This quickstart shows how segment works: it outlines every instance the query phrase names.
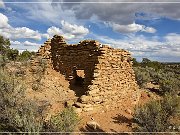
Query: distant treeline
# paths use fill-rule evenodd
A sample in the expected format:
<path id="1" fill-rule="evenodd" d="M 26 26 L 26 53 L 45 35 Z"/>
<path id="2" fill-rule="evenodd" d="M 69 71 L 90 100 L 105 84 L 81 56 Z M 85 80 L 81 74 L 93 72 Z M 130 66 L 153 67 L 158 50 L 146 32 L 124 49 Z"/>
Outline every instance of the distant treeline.
<path id="1" fill-rule="evenodd" d="M 145 67 L 143 68 L 147 67 L 151 67 L 156 70 L 167 68 L 169 67 L 170 68 L 179 68 L 180 66 L 180 61 L 179 63 L 177 62 L 165 62 L 151 61 L 151 60 L 147 58 L 143 58 L 141 62 L 137 62 L 136 58 L 133 58 L 133 66 L 136 67 L 140 66 L 141 67 Z"/>
<path id="2" fill-rule="evenodd" d="M 2 62 L 7 60 L 18 61 L 16 60 L 21 61 L 25 61 L 31 58 L 32 55 L 36 55 L 36 53 L 35 52 L 31 52 L 26 50 L 21 53 L 18 53 L 20 52 L 16 49 L 14 49 L 10 48 L 10 40 L 8 39 L 6 39 L 2 36 L 0 36 L 0 61 Z"/>

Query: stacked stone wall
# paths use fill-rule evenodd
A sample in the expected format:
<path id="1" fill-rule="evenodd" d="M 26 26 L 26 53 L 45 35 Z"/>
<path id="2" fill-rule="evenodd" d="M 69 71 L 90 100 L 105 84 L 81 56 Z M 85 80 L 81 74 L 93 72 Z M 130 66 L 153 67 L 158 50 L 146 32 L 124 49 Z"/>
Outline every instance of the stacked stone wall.
<path id="1" fill-rule="evenodd" d="M 49 61 L 49 65 L 53 68 L 58 71 L 65 76 L 67 80 L 71 81 L 74 77 L 74 70 L 84 70 L 85 77 L 84 80 L 84 88 L 86 91 L 79 99 L 74 106 L 82 108 L 82 110 L 87 111 L 92 110 L 97 107 L 114 106 L 118 103 L 122 103 L 126 100 L 134 104 L 138 101 L 139 95 L 139 91 L 135 79 L 134 70 L 133 72 L 132 65 L 131 56 L 129 52 L 122 49 L 115 49 L 110 47 L 106 45 L 101 45 L 98 41 L 92 40 L 85 40 L 73 45 L 68 45 L 64 40 L 62 36 L 55 35 L 52 39 L 47 41 L 38 51 L 38 55 L 44 57 Z"/>

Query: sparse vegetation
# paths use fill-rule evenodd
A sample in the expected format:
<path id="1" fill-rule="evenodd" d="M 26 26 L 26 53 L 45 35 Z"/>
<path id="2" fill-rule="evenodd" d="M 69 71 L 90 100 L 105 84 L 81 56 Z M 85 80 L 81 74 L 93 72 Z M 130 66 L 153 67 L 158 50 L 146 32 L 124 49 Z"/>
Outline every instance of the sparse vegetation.
<path id="1" fill-rule="evenodd" d="M 173 118 L 177 117 L 176 118 L 180 116 L 180 103 L 179 105 L 180 100 L 179 97 L 174 97 L 171 95 L 166 95 L 162 100 L 152 101 L 142 106 L 140 106 L 136 107 L 134 115 L 134 119 L 137 124 L 138 122 L 138 127 L 135 128 L 134 131 L 143 132 L 164 132 L 172 130 L 172 129 L 169 129 L 170 126 L 176 126 L 177 122 L 175 125 L 173 122 Z M 179 122 L 178 124 L 180 124 Z M 178 130 L 177 128 L 176 130 Z M 174 131 L 170 131 L 172 132 Z"/>
<path id="2" fill-rule="evenodd" d="M 26 50 L 22 52 L 19 56 L 19 60 L 22 61 L 26 61 L 30 59 L 33 55 L 37 55 L 36 54 L 35 52 L 30 52 Z"/>
<path id="3" fill-rule="evenodd" d="M 150 66 L 147 65 L 154 65 L 152 64 L 148 64 L 151 63 L 148 59 L 148 62 L 144 62 L 142 66 L 140 62 L 139 65 L 139 66 L 134 67 L 135 74 L 138 85 L 143 88 L 147 82 L 151 82 L 154 83 L 159 84 L 160 87 L 158 92 L 160 92 L 157 94 L 163 95 L 167 93 L 171 93 L 178 94 L 180 91 L 180 77 L 177 73 L 177 71 L 180 69 L 170 70 L 164 65 L 160 63 L 157 64 L 158 66 Z M 160 67 L 162 68 L 158 68 L 158 70 L 157 71 L 157 67 Z M 145 63 L 148 63 L 146 66 Z M 162 65 L 163 66 L 160 66 L 158 65 Z M 153 61 L 152 63 L 154 63 Z"/>
<path id="4" fill-rule="evenodd" d="M 7 57 L 9 60 L 16 61 L 19 55 L 19 51 L 16 49 L 9 49 L 7 52 Z"/>
<path id="5" fill-rule="evenodd" d="M 0 70 L 0 77 L 1 75 L 0 82 L 0 110 L 1 108 L 0 117 L 0 129 L 1 131 L 12 132 L 38 132 L 40 131 L 42 127 L 42 123 L 41 114 L 38 113 L 38 108 L 35 102 L 26 99 L 25 96 L 25 91 L 26 89 L 22 81 L 18 79 L 15 75 L 9 74 L 8 72 Z"/>
<path id="6" fill-rule="evenodd" d="M 26 61 L 30 59 L 31 57 L 32 56 L 37 54 L 35 52 L 31 52 L 26 50 L 21 53 L 18 53 L 20 52 L 16 49 L 10 48 L 10 40 L 8 39 L 6 39 L 2 36 L 0 36 L 0 58 L 1 56 L 0 60 L 1 64 L 2 67 L 5 62 L 2 64 L 3 61 L 7 61 L 7 59 L 13 61 Z"/>
<path id="7" fill-rule="evenodd" d="M 12 73 L 10 73 L 5 70 L 0 69 L 0 77 L 1 75 L 0 82 L 0 110 L 1 108 L 0 116 L 0 131 L 3 132 L 17 132 L 21 133 L 26 132 L 30 134 L 33 132 L 36 132 L 36 134 L 40 134 L 40 132 L 45 131 L 52 132 L 50 131 L 63 132 L 72 132 L 78 124 L 79 120 L 78 116 L 73 109 L 74 108 L 67 108 L 57 115 L 51 117 L 50 121 L 48 122 L 48 126 L 44 126 L 45 124 L 44 120 L 43 119 L 43 110 L 39 110 L 39 108 L 35 101 L 31 100 L 28 100 L 25 95 L 26 89 L 26 87 L 21 78 Z"/>
<path id="8" fill-rule="evenodd" d="M 144 58 L 142 62 L 141 63 L 135 62 L 134 69 L 136 77 L 136 79 L 140 87 L 143 89 L 147 82 L 149 82 L 154 83 L 159 85 L 159 89 L 157 94 L 161 95 L 161 100 L 152 101 L 144 105 L 139 106 L 135 108 L 134 118 L 136 123 L 138 123 L 138 127 L 135 128 L 134 131 L 143 132 L 159 132 L 178 131 L 178 128 L 174 129 L 168 128 L 171 127 L 179 127 L 179 123 L 173 123 L 174 119 L 180 118 L 180 99 L 178 95 L 180 91 L 180 77 L 177 73 L 179 69 L 174 69 L 168 70 L 171 68 L 167 68 L 166 64 L 161 63 L 157 62 L 153 62 L 148 59 Z"/>
<path id="9" fill-rule="evenodd" d="M 41 131 L 46 131 L 44 124 L 43 115 L 43 110 L 39 110 L 38 106 L 35 101 L 31 100 L 28 100 L 25 95 L 26 89 L 26 85 L 23 81 L 22 77 L 21 76 L 25 74 L 25 71 L 20 68 L 18 68 L 14 71 L 13 72 L 9 72 L 4 68 L 7 64 L 7 62 L 9 67 L 11 62 L 12 61 L 20 60 L 22 61 L 20 62 L 29 60 L 32 55 L 35 55 L 35 53 L 27 51 L 22 52 L 19 56 L 19 51 L 11 49 L 10 48 L 10 43 L 8 39 L 4 39 L 1 35 L 0 40 L 0 66 L 1 64 L 0 71 L 0 110 L 1 108 L 0 117 L 0 131 L 3 132 L 17 132 L 21 133 L 26 132 L 30 135 L 33 131 L 34 133 L 32 134 L 40 134 Z M 51 119 L 51 124 L 53 125 L 53 129 L 56 129 L 56 131 L 72 131 L 76 125 L 78 121 L 78 119 L 77 114 L 71 109 L 73 108 L 67 108 L 59 114 L 59 119 L 61 116 L 61 125 L 59 122 L 56 126 L 55 122 L 57 117 L 53 116 Z M 42 78 L 46 70 L 47 66 L 46 62 L 44 59 L 40 58 L 38 59 L 39 63 L 39 66 L 37 66 L 33 73 L 34 78 L 35 82 L 33 88 L 37 90 L 39 89 L 39 86 Z M 14 65 L 15 67 L 19 65 Z M 57 121 L 59 120 L 60 123 L 60 121 L 58 118 Z"/>
<path id="10" fill-rule="evenodd" d="M 5 56 L 10 48 L 10 40 L 9 39 L 5 39 L 4 37 L 0 35 L 0 55 Z"/>
<path id="11" fill-rule="evenodd" d="M 151 73 L 154 73 L 155 72 L 153 68 L 148 68 L 138 67 L 134 67 L 135 74 L 136 80 L 138 84 L 142 89 L 146 83 L 152 81 Z"/>
<path id="12" fill-rule="evenodd" d="M 67 107 L 69 108 L 66 108 L 60 113 L 58 115 L 52 116 L 50 120 L 49 119 L 48 127 L 48 131 L 59 132 L 57 131 L 66 132 L 72 132 L 76 127 L 79 121 L 78 115 L 76 113 L 72 107 Z"/>
<path id="13" fill-rule="evenodd" d="M 7 53 L 10 48 L 10 43 L 9 39 L 6 39 L 2 36 L 0 36 L 0 66 L 4 69 L 5 66 L 7 62 Z"/>

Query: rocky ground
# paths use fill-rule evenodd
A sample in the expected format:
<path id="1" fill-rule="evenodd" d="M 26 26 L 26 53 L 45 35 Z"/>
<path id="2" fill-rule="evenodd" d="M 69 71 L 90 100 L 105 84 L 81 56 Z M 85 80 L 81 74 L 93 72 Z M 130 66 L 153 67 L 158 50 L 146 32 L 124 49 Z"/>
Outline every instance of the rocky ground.
<path id="1" fill-rule="evenodd" d="M 17 63 L 16 62 L 16 66 L 9 66 L 10 68 L 8 70 L 12 72 L 18 72 L 15 70 L 24 70 L 25 74 L 22 78 L 26 81 L 27 90 L 26 94 L 28 98 L 35 100 L 41 106 L 47 106 L 48 109 L 47 109 L 45 113 L 46 119 L 64 109 L 65 105 L 65 102 L 70 101 L 76 100 L 78 98 L 73 90 L 69 88 L 69 83 L 65 78 L 64 76 L 52 69 L 48 68 L 47 68 L 40 81 L 39 82 L 39 88 L 36 90 L 32 90 L 32 86 L 34 82 L 34 78 L 33 74 L 29 70 L 29 68 L 24 68 L 24 66 L 19 63 L 19 67 Z M 107 108 L 103 110 L 99 110 L 95 112 L 93 111 L 79 113 L 80 121 L 78 126 L 77 127 L 76 132 L 81 132 L 82 135 L 84 131 L 85 132 L 131 132 L 133 127 L 135 126 L 132 120 L 133 116 L 133 111 L 134 105 L 130 105 L 132 104 L 127 99 L 124 103 L 120 104 L 118 104 L 116 108 L 110 109 Z M 145 103 L 151 99 L 157 98 L 158 96 L 154 93 L 146 89 L 142 89 L 141 95 L 140 99 L 139 104 L 141 104 Z M 99 124 L 100 128 L 96 130 L 94 130 L 87 128 L 87 122 L 92 121 L 92 119 Z M 153 87 L 152 85 L 148 84 L 148 87 Z"/>

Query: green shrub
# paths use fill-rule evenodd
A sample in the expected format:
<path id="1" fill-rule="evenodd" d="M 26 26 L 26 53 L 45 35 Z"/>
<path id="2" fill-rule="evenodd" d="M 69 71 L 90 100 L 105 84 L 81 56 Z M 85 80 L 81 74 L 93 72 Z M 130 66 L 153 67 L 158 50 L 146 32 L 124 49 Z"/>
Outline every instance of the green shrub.
<path id="1" fill-rule="evenodd" d="M 140 66 L 140 64 L 141 63 L 137 62 L 136 58 L 134 58 L 132 59 L 133 63 L 134 68 L 135 67 Z"/>
<path id="2" fill-rule="evenodd" d="M 134 69 L 135 73 L 135 75 L 137 83 L 141 88 L 145 86 L 144 85 L 148 82 L 152 81 L 151 74 L 151 72 L 154 72 L 154 69 L 153 68 L 149 68 L 137 67 L 132 68 Z"/>
<path id="3" fill-rule="evenodd" d="M 51 131 L 62 132 L 72 132 L 75 128 L 77 125 L 79 121 L 78 115 L 76 113 L 73 109 L 72 107 L 68 107 L 70 108 L 65 108 L 61 113 L 55 116 L 52 116 L 49 122 L 49 128 L 50 126 L 49 130 Z"/>
<path id="4" fill-rule="evenodd" d="M 154 68 L 150 67 L 145 67 L 147 68 L 141 67 L 133 67 L 135 74 L 136 80 L 138 84 L 142 89 L 146 83 L 149 82 L 156 82 L 154 83 L 159 84 L 159 89 L 158 94 L 163 95 L 167 93 L 171 93 L 178 94 L 180 91 L 180 76 L 175 72 L 164 69 L 156 70 Z"/>
<path id="5" fill-rule="evenodd" d="M 139 106 L 135 108 L 134 119 L 137 124 L 138 122 L 138 127 L 134 129 L 134 131 L 143 132 L 164 132 L 169 131 L 169 127 L 172 126 L 173 126 L 173 124 L 171 120 L 174 116 L 175 117 L 179 116 L 180 106 L 180 100 L 178 97 L 174 97 L 170 95 L 166 95 L 162 100 L 152 101 L 144 105 Z"/>
<path id="6" fill-rule="evenodd" d="M 143 58 L 141 63 L 138 65 L 141 65 L 141 67 L 150 67 L 156 70 L 157 71 L 162 68 L 163 68 L 163 64 L 159 62 L 155 61 L 152 61 L 147 58 Z"/>
<path id="7" fill-rule="evenodd" d="M 7 64 L 7 60 L 5 56 L 1 55 L 0 56 L 0 68 L 4 69 L 5 65 Z"/>
<path id="8" fill-rule="evenodd" d="M 5 39 L 4 37 L 0 35 L 0 55 L 1 55 L 5 56 L 7 53 L 7 52 L 10 48 L 10 40 L 9 39 Z"/>
<path id="9" fill-rule="evenodd" d="M 42 118 L 40 113 L 38 113 L 38 107 L 36 103 L 25 98 L 25 91 L 26 89 L 22 81 L 15 77 L 15 75 L 12 75 L 5 71 L 0 70 L 0 98 L 0 111 L 1 109 L 0 116 L 0 129 L 1 131 L 12 132 L 37 132 L 41 131 L 42 127 Z"/>
<path id="10" fill-rule="evenodd" d="M 160 86 L 160 89 L 159 89 L 162 95 L 163 94 L 168 93 L 172 93 L 176 94 L 179 93 L 180 89 L 180 78 L 178 78 L 178 74 L 174 73 L 175 72 L 171 72 L 160 70 L 162 71 L 158 73 L 159 82 L 158 82 Z"/>
<path id="11" fill-rule="evenodd" d="M 40 87 L 40 85 L 38 81 L 36 81 L 38 80 L 34 81 L 32 85 L 32 89 L 35 91 L 38 91 Z"/>
<path id="12" fill-rule="evenodd" d="M 31 52 L 27 50 L 23 51 L 19 56 L 19 60 L 22 61 L 26 61 L 30 59 L 33 55 L 37 55 L 36 54 L 35 52 Z"/>
<path id="13" fill-rule="evenodd" d="M 7 57 L 8 59 L 13 61 L 17 60 L 17 59 L 19 55 L 19 51 L 16 49 L 9 49 L 7 52 Z"/>

